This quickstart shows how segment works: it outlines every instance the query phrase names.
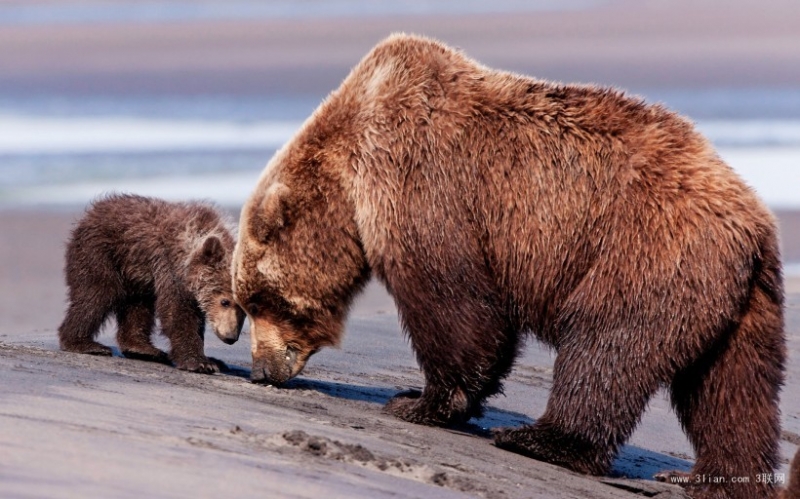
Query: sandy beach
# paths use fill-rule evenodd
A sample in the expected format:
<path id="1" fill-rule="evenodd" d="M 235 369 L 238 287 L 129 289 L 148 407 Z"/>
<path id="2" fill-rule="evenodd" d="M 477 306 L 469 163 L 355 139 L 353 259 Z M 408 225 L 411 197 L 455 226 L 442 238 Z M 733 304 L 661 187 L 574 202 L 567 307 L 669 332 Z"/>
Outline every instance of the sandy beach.
<path id="1" fill-rule="evenodd" d="M 99 358 L 59 352 L 56 333 L 67 303 L 62 273 L 64 242 L 83 207 L 37 208 L 12 206 L 0 210 L 0 498 L 168 497 L 414 497 L 685 498 L 680 488 L 652 482 L 652 474 L 667 469 L 691 470 L 693 454 L 663 391 L 653 398 L 641 424 L 614 464 L 612 477 L 590 478 L 494 448 L 490 429 L 533 422 L 544 410 L 551 382 L 554 355 L 531 339 L 505 385 L 505 395 L 490 398 L 485 417 L 454 429 L 436 429 L 407 424 L 382 413 L 381 407 L 394 393 L 424 384 L 413 355 L 402 333 L 392 301 L 380 285 L 372 282 L 353 308 L 341 347 L 316 354 L 302 374 L 282 389 L 248 382 L 251 361 L 248 331 L 231 347 L 207 334 L 206 353 L 227 362 L 232 371 L 211 376 L 181 372 L 165 366 L 120 358 Z M 2 24 L 2 7 L 16 2 L 0 0 L 0 103 L 41 99 L 56 102 L 112 96 L 163 102 L 174 96 L 226 96 L 319 102 L 376 41 L 397 30 L 439 37 L 491 66 L 563 81 L 600 82 L 667 97 L 675 87 L 702 97 L 721 89 L 737 98 L 756 86 L 781 91 L 800 88 L 800 4 L 792 0 L 717 2 L 572 2 L 581 7 L 518 13 L 313 17 L 24 25 Z M 782 401 L 781 473 L 785 473 L 800 442 L 800 276 L 793 273 L 786 278 L 786 332 L 790 355 Z M 783 255 L 786 262 L 800 262 L 800 210 L 778 209 Z M 768 100 L 758 117 L 800 119 L 800 103 Z M 66 5 L 69 0 L 28 0 L 27 6 Z M 99 341 L 114 346 L 114 323 L 109 323 Z M 725 104 L 696 108 L 726 114 Z M 746 105 L 730 113 L 753 113 Z"/>

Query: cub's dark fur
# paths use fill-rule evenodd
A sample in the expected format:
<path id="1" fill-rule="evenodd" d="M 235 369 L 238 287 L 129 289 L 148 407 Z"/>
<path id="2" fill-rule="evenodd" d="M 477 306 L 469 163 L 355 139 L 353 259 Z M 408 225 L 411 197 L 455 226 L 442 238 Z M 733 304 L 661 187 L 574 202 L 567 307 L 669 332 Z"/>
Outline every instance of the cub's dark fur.
<path id="1" fill-rule="evenodd" d="M 111 349 L 94 340 L 109 315 L 115 315 L 118 325 L 117 339 L 121 352 L 127 357 L 172 363 L 180 369 L 208 373 L 219 370 L 219 362 L 205 357 L 203 336 L 206 320 L 223 341 L 230 344 L 237 340 L 245 314 L 234 304 L 231 286 L 231 260 L 235 242 L 224 217 L 211 205 L 200 203 L 171 203 L 161 200 L 132 195 L 110 195 L 94 203 L 75 227 L 67 246 L 65 274 L 69 293 L 69 308 L 59 331 L 61 350 L 98 355 L 111 355 Z M 171 351 L 169 355 L 155 347 L 150 340 L 157 316 L 160 321 L 162 331 L 170 341 Z"/>

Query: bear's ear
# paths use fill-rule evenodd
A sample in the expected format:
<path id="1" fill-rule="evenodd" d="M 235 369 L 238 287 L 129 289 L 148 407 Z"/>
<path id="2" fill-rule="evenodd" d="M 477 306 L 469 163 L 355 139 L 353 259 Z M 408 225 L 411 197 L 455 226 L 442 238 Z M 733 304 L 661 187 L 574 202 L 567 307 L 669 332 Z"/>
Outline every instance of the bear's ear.
<path id="1" fill-rule="evenodd" d="M 220 239 L 215 236 L 209 236 L 204 241 L 202 245 L 195 254 L 195 261 L 202 265 L 212 266 L 224 260 L 225 254 L 225 250 Z"/>
<path id="2" fill-rule="evenodd" d="M 269 187 L 266 192 L 260 206 L 256 209 L 252 215 L 249 228 L 253 237 L 262 242 L 266 242 L 282 228 L 286 225 L 286 207 L 290 190 L 285 184 L 277 183 Z"/>

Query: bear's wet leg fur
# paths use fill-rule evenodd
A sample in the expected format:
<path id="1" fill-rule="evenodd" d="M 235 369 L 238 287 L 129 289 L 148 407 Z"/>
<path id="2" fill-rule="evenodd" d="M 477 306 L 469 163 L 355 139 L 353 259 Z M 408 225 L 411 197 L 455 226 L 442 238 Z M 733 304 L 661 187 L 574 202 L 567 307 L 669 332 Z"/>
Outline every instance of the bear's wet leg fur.
<path id="1" fill-rule="evenodd" d="M 553 386 L 545 413 L 533 424 L 518 428 L 502 429 L 495 432 L 495 443 L 499 447 L 586 474 L 601 475 L 608 472 L 620 446 L 629 438 L 640 420 L 650 398 L 657 390 L 661 381 L 657 369 L 642 361 L 642 356 L 624 343 L 630 336 L 621 330 L 605 332 L 595 337 L 594 345 L 587 345 L 585 341 L 576 341 L 560 346 L 554 367 Z M 592 352 L 591 358 L 587 358 L 586 351 Z M 592 363 L 591 369 L 587 369 L 587 361 Z"/>
<path id="2" fill-rule="evenodd" d="M 421 394 L 405 392 L 397 395 L 387 403 L 385 410 L 401 419 L 420 424 L 440 426 L 463 422 L 482 415 L 482 403 L 487 397 L 502 391 L 502 381 L 509 373 L 518 351 L 519 334 L 488 287 L 474 273 L 469 276 L 476 281 L 468 286 L 458 282 L 449 284 L 447 296 L 430 297 L 431 292 L 436 286 L 406 286 L 393 292 L 405 329 L 408 333 L 419 364 L 425 376 L 425 386 Z M 441 351 L 447 351 L 449 355 L 441 355 Z"/>
<path id="3" fill-rule="evenodd" d="M 168 355 L 153 345 L 152 340 L 153 329 L 155 325 L 155 296 L 138 296 L 132 297 L 120 304 L 117 308 L 116 315 L 118 325 L 117 340 L 121 352 L 125 357 L 168 364 L 170 363 Z"/>
<path id="4" fill-rule="evenodd" d="M 113 355 L 111 348 L 100 343 L 95 340 L 101 328 L 119 300 L 121 292 L 117 284 L 116 274 L 105 269 L 104 262 L 100 258 L 97 264 L 87 270 L 81 267 L 81 260 L 69 257 L 66 271 L 69 288 L 69 307 L 64 319 L 58 330 L 60 347 L 64 351 L 107 356 Z M 88 271 L 91 275 L 79 275 Z"/>
<path id="5" fill-rule="evenodd" d="M 744 316 L 738 325 L 709 352 L 676 376 L 671 387 L 672 402 L 697 456 L 690 478 L 698 477 L 721 478 L 725 483 L 692 484 L 687 488 L 694 499 L 726 498 L 735 499 L 776 497 L 776 489 L 758 477 L 774 473 L 778 459 L 778 443 L 780 432 L 779 391 L 783 381 L 783 367 L 785 360 L 781 294 L 756 285 Z M 732 483 L 742 479 L 749 483 Z M 661 480 L 671 475 L 664 473 Z"/>
<path id="6" fill-rule="evenodd" d="M 220 371 L 218 365 L 204 355 L 204 337 L 205 318 L 197 302 L 191 294 L 172 285 L 166 279 L 157 283 L 156 296 L 156 313 L 161 322 L 162 332 L 169 339 L 171 347 L 169 358 L 176 367 L 182 370 L 205 373 L 212 373 Z"/>
<path id="7" fill-rule="evenodd" d="M 64 320 L 58 329 L 60 346 L 61 350 L 87 354 L 108 356 L 112 355 L 112 349 L 94 340 L 107 318 L 111 307 L 111 303 L 105 304 L 99 302 L 100 296 L 87 297 L 85 289 L 83 292 L 72 292 L 69 307 Z"/>
<path id="8" fill-rule="evenodd" d="M 798 450 L 793 458 L 789 474 L 787 478 L 788 481 L 785 489 L 781 491 L 780 499 L 800 499 L 800 450 Z"/>

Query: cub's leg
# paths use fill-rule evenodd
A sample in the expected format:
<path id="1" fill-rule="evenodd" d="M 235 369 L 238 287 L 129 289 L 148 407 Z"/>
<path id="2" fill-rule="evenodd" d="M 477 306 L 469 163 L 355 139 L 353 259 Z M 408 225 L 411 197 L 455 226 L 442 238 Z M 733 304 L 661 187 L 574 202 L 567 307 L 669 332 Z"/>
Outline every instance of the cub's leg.
<path id="1" fill-rule="evenodd" d="M 186 289 L 176 286 L 172 282 L 162 282 L 157 284 L 156 313 L 160 320 L 163 334 L 169 339 L 171 347 L 169 358 L 178 369 L 209 374 L 220 371 L 218 364 L 204 355 L 204 340 L 205 318 L 196 300 Z"/>
<path id="2" fill-rule="evenodd" d="M 58 329 L 60 348 L 65 351 L 107 356 L 112 355 L 112 349 L 99 343 L 95 339 L 109 314 L 113 309 L 119 292 L 110 284 L 100 276 L 93 278 L 86 276 L 81 281 L 70 284 L 69 297 L 70 303 L 65 317 Z"/>
<path id="3" fill-rule="evenodd" d="M 107 317 L 111 307 L 111 303 L 101 303 L 93 297 L 85 297 L 81 292 L 71 292 L 71 302 L 63 322 L 59 327 L 59 342 L 61 350 L 86 354 L 108 356 L 113 355 L 110 347 L 101 344 L 94 340 Z"/>
<path id="4" fill-rule="evenodd" d="M 116 314 L 118 325 L 117 339 L 120 350 L 125 357 L 142 360 L 170 364 L 169 356 L 164 352 L 154 346 L 151 339 L 155 322 L 155 300 L 153 296 L 136 296 L 129 299 L 117 306 Z"/>

